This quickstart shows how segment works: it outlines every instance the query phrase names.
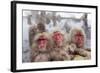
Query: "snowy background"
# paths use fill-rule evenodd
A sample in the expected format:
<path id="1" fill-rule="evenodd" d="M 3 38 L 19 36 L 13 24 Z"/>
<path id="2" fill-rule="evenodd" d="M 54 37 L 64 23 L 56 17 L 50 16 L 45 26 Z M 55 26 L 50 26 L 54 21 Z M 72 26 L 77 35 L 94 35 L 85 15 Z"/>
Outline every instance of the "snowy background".
<path id="1" fill-rule="evenodd" d="M 38 26 L 36 25 L 40 22 L 46 25 L 45 26 L 47 32 L 51 32 L 54 28 L 54 26 L 60 27 L 62 31 L 69 32 L 69 30 L 73 27 L 82 27 L 84 30 L 86 34 L 86 40 L 87 38 L 85 45 L 86 48 L 91 48 L 91 44 L 90 46 L 91 40 L 91 13 L 74 12 L 60 12 L 44 11 L 37 11 L 27 10 L 23 10 L 23 31 L 22 29 L 23 33 L 23 43 L 22 47 L 23 45 L 22 52 L 22 61 L 25 62 L 30 62 L 30 52 L 31 50 L 29 44 L 30 44 L 29 41 L 29 28 L 33 26 Z"/>

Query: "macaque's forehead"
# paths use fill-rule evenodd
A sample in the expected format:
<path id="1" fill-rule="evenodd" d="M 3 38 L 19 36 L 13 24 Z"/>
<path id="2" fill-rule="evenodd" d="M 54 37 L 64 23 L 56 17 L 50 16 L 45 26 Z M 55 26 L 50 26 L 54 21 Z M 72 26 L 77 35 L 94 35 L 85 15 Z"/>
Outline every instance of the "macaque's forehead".
<path id="1" fill-rule="evenodd" d="M 77 31 L 76 34 L 78 35 L 82 35 L 82 32 L 81 31 Z"/>
<path id="2" fill-rule="evenodd" d="M 57 31 L 53 33 L 55 34 L 53 35 L 63 35 L 61 32 Z"/>
<path id="3" fill-rule="evenodd" d="M 75 32 L 74 35 L 80 35 L 84 36 L 83 32 L 81 31 L 83 30 L 75 30 L 77 31 L 73 31 Z"/>

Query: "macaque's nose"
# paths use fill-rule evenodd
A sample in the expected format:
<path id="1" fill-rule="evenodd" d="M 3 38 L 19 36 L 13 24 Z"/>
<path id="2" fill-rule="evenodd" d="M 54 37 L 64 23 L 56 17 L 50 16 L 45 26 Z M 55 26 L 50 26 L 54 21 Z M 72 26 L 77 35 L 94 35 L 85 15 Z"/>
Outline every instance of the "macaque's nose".
<path id="1" fill-rule="evenodd" d="M 59 40 L 62 38 L 60 36 L 56 36 L 56 39 Z"/>
<path id="2" fill-rule="evenodd" d="M 82 45 L 84 41 L 84 38 L 82 36 L 78 36 L 74 39 L 76 39 L 76 44 L 80 44 L 79 45 L 81 44 Z"/>
<path id="3" fill-rule="evenodd" d="M 82 38 L 83 37 L 78 37 L 78 39 L 77 40 L 81 42 Z"/>

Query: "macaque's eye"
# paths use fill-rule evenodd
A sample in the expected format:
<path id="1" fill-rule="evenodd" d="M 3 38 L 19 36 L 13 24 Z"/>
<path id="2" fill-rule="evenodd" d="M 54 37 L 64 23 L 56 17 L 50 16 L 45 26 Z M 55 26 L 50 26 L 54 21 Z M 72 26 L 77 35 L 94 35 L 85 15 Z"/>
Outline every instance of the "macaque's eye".
<path id="1" fill-rule="evenodd" d="M 39 38 L 38 43 L 46 43 L 48 41 L 45 39 L 40 39 Z"/>

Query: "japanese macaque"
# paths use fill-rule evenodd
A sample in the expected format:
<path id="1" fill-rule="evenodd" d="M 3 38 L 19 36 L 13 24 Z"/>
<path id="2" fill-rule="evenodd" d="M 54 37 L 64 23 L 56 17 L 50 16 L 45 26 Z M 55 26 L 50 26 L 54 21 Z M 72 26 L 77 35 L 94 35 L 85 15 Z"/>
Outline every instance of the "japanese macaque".
<path id="1" fill-rule="evenodd" d="M 70 40 L 72 44 L 75 44 L 76 45 L 76 49 L 74 49 L 74 51 L 76 55 L 74 59 L 82 59 L 83 56 L 83 59 L 90 59 L 91 57 L 91 52 L 85 49 L 84 44 L 85 44 L 86 36 L 82 28 L 81 27 L 79 28 L 73 28 L 70 32 L 70 36 L 71 40 Z M 80 56 L 77 56 L 78 55 Z"/>
<path id="2" fill-rule="evenodd" d="M 45 30 L 45 25 L 44 24 L 39 22 L 36 26 L 35 24 L 30 26 L 29 31 L 29 37 L 30 47 L 32 44 L 32 40 L 33 42 L 34 36 L 38 33 L 40 33 L 45 32 L 46 28 Z"/>
<path id="3" fill-rule="evenodd" d="M 32 45 L 31 49 L 32 47 L 31 55 L 31 62 L 40 62 L 49 61 L 50 59 L 50 54 L 49 56 L 50 50 L 50 40 L 49 35 L 45 32 L 41 33 L 39 33 L 36 35 L 32 44 Z"/>
<path id="4" fill-rule="evenodd" d="M 65 48 L 64 50 L 65 42 L 64 44 L 65 40 L 64 35 L 62 31 L 57 30 L 52 33 L 53 46 L 51 54 L 52 60 L 53 61 L 60 61 L 69 60 L 70 59 L 68 53 L 67 55 Z"/>

